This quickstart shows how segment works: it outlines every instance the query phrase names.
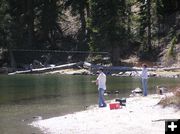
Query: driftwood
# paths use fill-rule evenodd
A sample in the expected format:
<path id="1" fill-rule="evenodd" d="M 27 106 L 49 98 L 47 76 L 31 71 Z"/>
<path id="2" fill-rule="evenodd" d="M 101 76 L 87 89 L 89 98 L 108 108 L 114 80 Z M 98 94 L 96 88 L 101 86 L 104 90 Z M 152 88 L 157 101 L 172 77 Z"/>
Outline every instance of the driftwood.
<path id="1" fill-rule="evenodd" d="M 138 74 L 137 72 L 142 70 L 142 68 L 138 67 L 132 67 L 116 66 L 109 66 L 97 65 L 86 62 L 78 62 L 76 63 L 72 63 L 56 66 L 55 65 L 47 67 L 38 68 L 34 69 L 32 68 L 28 70 L 20 71 L 16 71 L 12 73 L 7 74 L 9 75 L 18 74 L 39 73 L 43 73 L 57 70 L 73 68 L 82 68 L 80 69 L 84 68 L 87 69 L 92 73 L 96 74 L 100 67 L 102 67 L 104 68 L 104 72 L 107 74 L 119 74 L 121 71 L 123 75 L 126 72 L 130 72 L 130 73 L 134 71 L 135 72 Z M 159 69 L 161 70 L 168 71 L 175 70 L 179 70 L 180 68 L 180 67 L 168 68 L 161 68 L 155 67 L 153 68 L 148 68 L 149 71 L 155 71 Z"/>
<path id="2" fill-rule="evenodd" d="M 79 63 L 73 63 L 56 66 L 53 66 L 40 68 L 27 70 L 21 71 L 16 71 L 12 73 L 7 74 L 9 75 L 17 74 L 21 74 L 36 73 L 42 73 L 58 70 L 63 69 L 74 68 L 81 65 L 82 64 L 84 63 L 81 62 L 77 62 Z"/>
<path id="3" fill-rule="evenodd" d="M 180 67 L 171 67 L 167 68 L 161 68 L 165 71 L 171 71 L 180 70 Z"/>
<path id="4" fill-rule="evenodd" d="M 132 67 L 116 66 L 108 66 L 98 65 L 94 65 L 90 63 L 86 62 L 84 62 L 84 67 L 87 68 L 91 69 L 94 73 L 96 71 L 101 67 L 103 67 L 106 72 L 109 71 L 121 72 L 134 71 L 140 71 L 143 69 L 140 67 Z M 180 67 L 160 67 L 162 68 L 155 67 L 151 67 L 153 68 L 148 68 L 149 71 L 154 71 L 158 70 L 171 71 L 180 70 Z"/>
<path id="5" fill-rule="evenodd" d="M 152 122 L 165 121 L 169 121 L 171 119 L 159 119 L 155 120 L 152 120 Z M 173 119 L 173 121 L 174 121 L 174 120 Z"/>
<path id="6" fill-rule="evenodd" d="M 86 62 L 84 62 L 83 66 L 85 66 L 83 67 L 88 69 L 93 73 L 97 73 L 97 72 L 101 66 L 102 68 L 103 66 L 104 71 L 106 74 L 110 74 L 122 72 L 133 71 L 141 71 L 141 68 L 126 67 L 120 66 L 110 66 L 96 65 Z"/>

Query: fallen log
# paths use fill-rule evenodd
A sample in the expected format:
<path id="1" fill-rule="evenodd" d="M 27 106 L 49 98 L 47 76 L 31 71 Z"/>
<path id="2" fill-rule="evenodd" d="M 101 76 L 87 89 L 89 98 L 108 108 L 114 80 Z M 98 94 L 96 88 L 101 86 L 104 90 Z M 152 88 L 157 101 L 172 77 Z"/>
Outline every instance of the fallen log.
<path id="1" fill-rule="evenodd" d="M 133 71 L 140 71 L 143 69 L 139 68 L 128 67 L 120 66 L 110 66 L 96 65 L 86 62 L 84 62 L 83 67 L 89 69 L 91 72 L 95 74 L 96 72 L 97 74 L 97 70 L 98 71 L 100 67 L 103 67 L 104 71 L 106 74 L 110 74 L 122 72 Z"/>
<path id="2" fill-rule="evenodd" d="M 171 71 L 180 70 L 180 67 L 170 67 L 166 68 L 161 68 L 165 71 Z"/>
<path id="3" fill-rule="evenodd" d="M 26 74 L 30 73 L 28 74 L 43 73 L 53 71 L 63 69 L 74 68 L 83 64 L 82 62 L 77 62 L 79 63 L 72 63 L 56 66 L 55 65 L 53 66 L 46 67 L 34 69 L 21 71 L 17 71 L 10 73 L 8 73 L 8 75 L 19 74 Z"/>

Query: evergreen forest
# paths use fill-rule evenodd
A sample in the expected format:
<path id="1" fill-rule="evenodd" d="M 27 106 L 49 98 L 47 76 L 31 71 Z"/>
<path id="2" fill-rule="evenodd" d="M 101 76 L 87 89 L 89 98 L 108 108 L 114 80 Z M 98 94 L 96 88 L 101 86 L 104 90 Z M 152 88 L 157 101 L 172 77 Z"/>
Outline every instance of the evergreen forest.
<path id="1" fill-rule="evenodd" d="M 0 0 L 0 67 L 4 66 L 17 68 L 32 63 L 33 60 L 37 59 L 44 64 L 63 64 L 59 61 L 66 59 L 71 59 L 72 61 L 82 61 L 95 58 L 104 54 L 104 57 L 109 57 L 111 65 L 117 66 L 122 65 L 121 60 L 129 57 L 132 55 L 136 55 L 141 60 L 146 60 L 155 62 L 159 61 L 160 57 L 165 56 L 167 64 L 171 63 L 172 64 L 178 61 L 180 46 L 180 0 Z M 58 52 L 52 55 L 51 52 Z M 82 53 L 82 55 L 78 55 L 77 53 Z"/>

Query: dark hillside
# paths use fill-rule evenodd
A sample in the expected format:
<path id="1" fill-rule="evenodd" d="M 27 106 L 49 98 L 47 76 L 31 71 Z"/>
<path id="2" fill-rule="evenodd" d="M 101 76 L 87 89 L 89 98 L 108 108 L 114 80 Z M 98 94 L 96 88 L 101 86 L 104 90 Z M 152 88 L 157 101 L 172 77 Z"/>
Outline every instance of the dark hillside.
<path id="1" fill-rule="evenodd" d="M 47 64 L 61 64 L 86 60 L 91 61 L 97 60 L 100 64 L 104 58 L 109 59 L 108 64 L 111 65 L 129 65 L 123 63 L 132 61 L 131 65 L 136 65 L 136 62 L 140 63 L 146 61 L 146 62 L 157 63 L 162 66 L 179 66 L 180 58 L 179 59 L 180 29 L 180 4 L 179 0 L 158 0 L 154 1 L 148 0 L 111 0 L 113 1 L 105 0 L 70 0 L 30 1 L 23 1 L 14 0 L 10 1 L 2 0 L 0 3 L 0 67 L 10 67 L 15 69 L 19 66 L 25 66 L 30 64 L 35 60 Z M 64 55 L 61 55 L 49 53 L 49 51 L 65 51 Z M 34 51 L 36 52 L 41 50 L 45 52 L 42 53 L 29 54 L 29 51 Z M 82 52 L 82 55 L 71 54 L 67 51 L 78 52 Z M 100 52 L 107 52 L 107 54 L 103 56 Z M 96 54 L 88 53 L 86 52 L 96 52 Z M 18 54 L 15 50 L 19 50 Z"/>

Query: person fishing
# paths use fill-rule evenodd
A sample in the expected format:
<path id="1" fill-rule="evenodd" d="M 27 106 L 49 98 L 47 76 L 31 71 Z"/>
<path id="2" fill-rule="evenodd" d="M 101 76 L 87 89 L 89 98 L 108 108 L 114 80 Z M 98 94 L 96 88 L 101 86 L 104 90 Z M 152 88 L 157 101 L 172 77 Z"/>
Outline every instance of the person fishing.
<path id="1" fill-rule="evenodd" d="M 142 84 L 143 92 L 143 96 L 147 96 L 147 92 L 148 88 L 147 90 L 147 85 L 148 73 L 147 66 L 148 65 L 144 64 L 142 66 L 142 71 L 140 77 L 141 75 Z"/>
<path id="2" fill-rule="evenodd" d="M 99 68 L 99 74 L 96 80 L 96 85 L 98 85 L 98 99 L 99 107 L 106 107 L 106 105 L 104 97 L 104 93 L 106 89 L 106 76 L 103 71 L 103 68 L 101 68 L 103 67 Z"/>

